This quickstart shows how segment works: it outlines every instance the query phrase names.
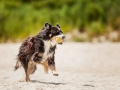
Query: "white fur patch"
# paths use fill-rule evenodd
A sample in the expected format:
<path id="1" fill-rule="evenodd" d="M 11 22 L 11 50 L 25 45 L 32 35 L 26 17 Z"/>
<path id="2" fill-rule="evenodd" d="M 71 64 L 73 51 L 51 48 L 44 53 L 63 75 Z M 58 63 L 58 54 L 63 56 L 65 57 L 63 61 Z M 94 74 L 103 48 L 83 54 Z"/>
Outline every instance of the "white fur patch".
<path id="1" fill-rule="evenodd" d="M 57 44 L 56 41 L 52 40 L 54 41 L 46 40 L 48 41 L 44 41 L 44 45 L 46 45 L 44 47 L 45 51 L 43 57 L 44 60 L 47 60 L 47 58 L 52 57 L 53 53 L 53 52 L 50 53 L 49 51 L 51 47 L 51 46 L 55 46 Z"/>

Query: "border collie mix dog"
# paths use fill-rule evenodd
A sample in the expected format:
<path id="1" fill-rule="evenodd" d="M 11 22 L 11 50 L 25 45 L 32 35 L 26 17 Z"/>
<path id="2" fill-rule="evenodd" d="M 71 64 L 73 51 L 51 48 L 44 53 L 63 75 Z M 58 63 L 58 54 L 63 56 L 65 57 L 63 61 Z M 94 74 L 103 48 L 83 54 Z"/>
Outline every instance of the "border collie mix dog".
<path id="1" fill-rule="evenodd" d="M 49 68 L 52 72 L 54 76 L 58 76 L 58 73 L 56 72 L 55 65 L 54 56 L 57 43 L 58 44 L 62 44 L 63 39 L 64 41 L 65 36 L 64 36 L 62 31 L 60 30 L 60 26 L 57 24 L 56 26 L 52 26 L 48 23 L 45 23 L 44 27 L 43 28 L 38 35 L 34 36 L 35 37 L 30 37 L 25 40 L 20 47 L 19 52 L 19 54 L 17 56 L 17 60 L 15 68 L 16 71 L 20 66 L 21 65 L 22 65 L 25 71 L 26 76 L 26 80 L 27 82 L 30 81 L 29 75 L 34 73 L 36 69 L 36 64 L 42 64 L 44 68 L 44 70 L 47 74 Z M 60 40 L 59 41 L 55 38 L 60 38 Z"/>

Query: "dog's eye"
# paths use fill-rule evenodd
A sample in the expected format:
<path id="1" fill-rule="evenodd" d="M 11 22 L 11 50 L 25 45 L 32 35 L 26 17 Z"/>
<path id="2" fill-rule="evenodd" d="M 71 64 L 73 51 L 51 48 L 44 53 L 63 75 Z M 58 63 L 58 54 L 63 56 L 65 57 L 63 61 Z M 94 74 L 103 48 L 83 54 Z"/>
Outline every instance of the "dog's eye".
<path id="1" fill-rule="evenodd" d="M 60 33 L 63 33 L 61 30 Z"/>
<path id="2" fill-rule="evenodd" d="M 60 31 L 56 30 L 57 33 Z"/>

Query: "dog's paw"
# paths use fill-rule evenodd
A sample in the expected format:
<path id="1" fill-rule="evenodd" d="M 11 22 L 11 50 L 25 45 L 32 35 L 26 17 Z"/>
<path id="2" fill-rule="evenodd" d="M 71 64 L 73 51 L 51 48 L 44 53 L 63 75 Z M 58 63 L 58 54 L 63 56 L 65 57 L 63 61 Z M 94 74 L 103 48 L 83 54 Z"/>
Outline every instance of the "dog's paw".
<path id="1" fill-rule="evenodd" d="M 48 71 L 43 71 L 47 74 L 48 74 Z"/>
<path id="2" fill-rule="evenodd" d="M 56 76 L 60 75 L 56 72 L 53 72 L 54 77 L 55 76 Z"/>
<path id="3" fill-rule="evenodd" d="M 30 79 L 27 79 L 26 82 L 30 82 Z"/>
<path id="4" fill-rule="evenodd" d="M 30 82 L 30 79 L 29 78 L 25 79 L 27 80 L 23 79 L 17 80 L 20 82 Z"/>

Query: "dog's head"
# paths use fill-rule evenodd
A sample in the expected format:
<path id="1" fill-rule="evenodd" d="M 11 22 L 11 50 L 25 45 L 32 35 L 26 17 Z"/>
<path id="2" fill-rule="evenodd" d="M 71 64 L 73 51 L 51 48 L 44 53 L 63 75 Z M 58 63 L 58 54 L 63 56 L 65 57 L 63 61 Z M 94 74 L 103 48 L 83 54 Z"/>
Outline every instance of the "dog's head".
<path id="1" fill-rule="evenodd" d="M 48 23 L 45 23 L 43 30 L 47 36 L 49 40 L 51 40 L 53 42 L 60 44 L 62 44 L 65 38 L 65 34 L 64 36 L 63 33 L 61 29 L 60 28 L 59 24 L 56 24 L 56 26 L 53 26 Z"/>

